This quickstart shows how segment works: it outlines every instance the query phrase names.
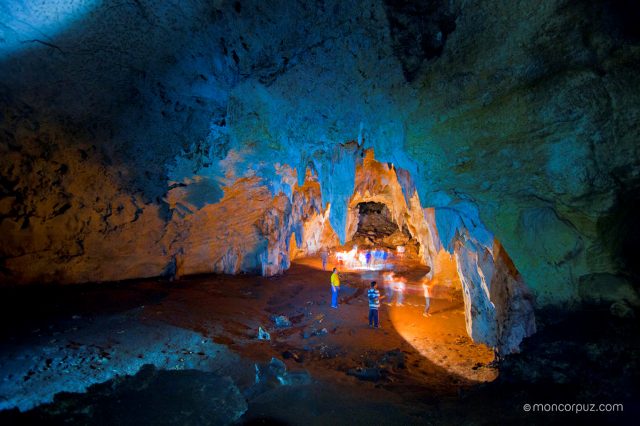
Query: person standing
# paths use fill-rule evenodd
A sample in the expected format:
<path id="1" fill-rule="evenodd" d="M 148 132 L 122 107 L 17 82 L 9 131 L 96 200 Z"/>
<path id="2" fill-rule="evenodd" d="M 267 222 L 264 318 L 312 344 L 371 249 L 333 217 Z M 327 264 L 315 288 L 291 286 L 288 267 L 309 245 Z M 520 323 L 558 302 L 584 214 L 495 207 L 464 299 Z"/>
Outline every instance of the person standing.
<path id="1" fill-rule="evenodd" d="M 425 301 L 425 308 L 423 314 L 426 317 L 432 315 L 429 313 L 430 305 L 430 292 L 429 287 L 427 283 L 423 282 L 422 285 L 424 293 Z"/>
<path id="2" fill-rule="evenodd" d="M 369 312 L 368 320 L 369 322 L 369 327 L 379 328 L 379 314 L 380 300 L 386 296 L 380 296 L 380 292 L 377 288 L 377 284 L 374 280 L 370 284 L 370 289 L 368 290 Z"/>
<path id="3" fill-rule="evenodd" d="M 340 288 L 340 278 L 338 273 L 337 268 L 334 267 L 331 277 L 331 287 L 332 297 L 331 308 L 338 309 L 338 295 Z"/>

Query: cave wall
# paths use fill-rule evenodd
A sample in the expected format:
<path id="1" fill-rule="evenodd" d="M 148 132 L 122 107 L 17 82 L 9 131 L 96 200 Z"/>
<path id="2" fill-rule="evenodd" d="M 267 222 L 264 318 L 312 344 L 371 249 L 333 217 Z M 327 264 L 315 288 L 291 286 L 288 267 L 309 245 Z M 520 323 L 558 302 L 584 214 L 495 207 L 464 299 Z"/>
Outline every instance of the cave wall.
<path id="1" fill-rule="evenodd" d="M 446 208 L 425 208 L 425 217 L 437 254 L 433 262 L 435 268 L 432 276 L 437 280 L 446 273 L 438 268 L 440 259 L 447 254 L 454 256 L 457 275 L 461 283 L 465 314 L 465 324 L 468 335 L 476 342 L 484 343 L 494 348 L 501 355 L 517 352 L 523 339 L 535 333 L 537 329 L 535 315 L 536 301 L 534 295 L 503 246 L 481 221 L 476 207 L 472 203 L 460 202 Z"/>
<path id="2" fill-rule="evenodd" d="M 475 2 L 453 1 L 418 4 L 391 1 L 233 1 L 37 2 L 8 0 L 0 10 L 0 108 L 1 114 L 0 145 L 0 279 L 3 284 L 98 281 L 156 275 L 168 271 L 232 271 L 265 253 L 269 274 L 286 266 L 290 232 L 304 226 L 293 216 L 300 207 L 317 203 L 312 210 L 323 216 L 330 205 L 328 220 L 341 242 L 346 240 L 349 206 L 361 151 L 373 147 L 379 162 L 390 162 L 411 176 L 421 203 L 441 211 L 457 210 L 461 203 L 473 207 L 479 221 L 502 243 L 540 305 L 581 300 L 581 283 L 623 281 L 635 279 L 624 238 L 610 238 L 608 224 L 625 215 L 640 178 L 638 147 L 640 37 L 635 27 L 638 8 L 623 1 L 574 2 L 567 0 Z M 250 205 L 251 200 L 236 193 L 240 185 L 264 201 L 264 212 L 247 221 L 221 220 L 230 229 L 257 228 L 237 258 L 207 236 L 229 200 Z M 297 171 L 298 186 L 303 187 L 307 168 L 317 177 L 321 199 L 307 204 L 293 202 L 294 183 L 280 171 L 284 165 Z M 202 259 L 185 259 L 193 249 Z"/>
<path id="3" fill-rule="evenodd" d="M 462 282 L 462 288 L 465 307 L 465 318 L 467 333 L 476 342 L 484 343 L 494 348 L 502 355 L 518 352 L 520 344 L 524 338 L 536 333 L 536 324 L 534 310 L 534 300 L 532 295 L 501 245 L 496 240 L 490 249 L 466 235 L 456 242 L 455 257 L 459 276 Z"/>
<path id="4" fill-rule="evenodd" d="M 505 246 L 541 304 L 578 299 L 579 278 L 599 271 L 616 274 L 626 272 L 615 266 L 614 255 L 602 245 L 605 239 L 598 228 L 598 221 L 616 206 L 617 193 L 637 184 L 638 164 L 638 128 L 628 125 L 638 118 L 638 74 L 632 71 L 638 64 L 638 41 L 621 15 L 634 11 L 617 9 L 626 2 L 516 2 L 496 2 L 477 9 L 463 7 L 441 57 L 430 65 L 423 81 L 421 106 L 412 112 L 405 145 L 412 156 L 425 159 L 422 176 L 436 192 L 420 197 L 430 205 L 446 206 L 464 199 L 475 204 L 484 223 Z"/>

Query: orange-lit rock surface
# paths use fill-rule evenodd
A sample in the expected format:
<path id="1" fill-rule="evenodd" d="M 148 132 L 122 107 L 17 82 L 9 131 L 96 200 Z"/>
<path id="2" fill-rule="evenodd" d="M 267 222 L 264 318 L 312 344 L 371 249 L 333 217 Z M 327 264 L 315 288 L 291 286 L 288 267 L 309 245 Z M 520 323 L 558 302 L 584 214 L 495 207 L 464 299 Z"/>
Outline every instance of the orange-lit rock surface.
<path id="1" fill-rule="evenodd" d="M 465 319 L 467 334 L 476 342 L 481 342 L 495 348 L 500 355 L 517 352 L 523 339 L 536 333 L 536 323 L 534 311 L 534 299 L 529 289 L 504 248 L 496 239 L 467 217 L 461 217 L 462 213 L 458 212 L 449 217 L 444 229 L 451 240 L 443 242 L 436 226 L 436 215 L 434 209 L 424 209 L 426 222 L 433 235 L 432 240 L 439 253 L 435 256 L 433 275 L 426 276 L 435 284 L 445 283 L 449 286 L 461 288 L 464 302 Z"/>
<path id="2" fill-rule="evenodd" d="M 303 186 L 294 185 L 294 190 L 292 195 L 293 211 L 293 215 L 295 223 L 294 230 L 296 245 L 295 256 L 303 256 L 316 254 L 319 250 L 333 247 L 339 244 L 338 238 L 331 226 L 329 219 L 331 210 L 331 206 L 327 203 L 325 208 L 322 203 L 320 184 L 315 176 L 308 171 L 307 172 Z"/>
<path id="3" fill-rule="evenodd" d="M 175 241 L 171 246 L 176 255 L 177 275 L 218 272 L 223 273 L 236 273 L 240 271 L 261 273 L 263 264 L 267 271 L 288 266 L 280 251 L 286 252 L 286 240 L 284 248 L 277 245 L 283 237 L 279 236 L 277 232 L 285 232 L 291 226 L 287 222 L 291 207 L 286 197 L 282 195 L 274 198 L 266 187 L 259 180 L 255 179 L 241 179 L 228 188 L 224 188 L 224 195 L 219 203 L 207 205 L 170 225 L 176 230 Z"/>
<path id="4" fill-rule="evenodd" d="M 82 146 L 72 149 L 41 140 L 34 134 L 24 134 L 20 153 L 0 143 L 3 174 L 12 184 L 13 197 L 4 199 L 0 232 L 2 236 L 0 255 L 3 259 L 3 266 L 0 271 L 0 282 L 5 284 L 44 283 L 54 282 L 63 283 L 119 280 L 160 275 L 169 261 L 169 256 L 162 242 L 165 231 L 164 211 L 158 204 L 146 201 L 140 194 L 132 194 L 123 190 L 120 178 L 123 169 L 113 168 L 97 163 L 88 157 L 93 148 L 89 146 Z M 58 129 L 52 127 L 51 132 L 61 138 L 66 134 Z M 42 156 L 43 149 L 48 149 L 47 157 Z"/>
<path id="5" fill-rule="evenodd" d="M 282 191 L 274 197 L 262 180 L 256 177 L 239 179 L 230 186 L 223 188 L 224 194 L 220 202 L 197 209 L 193 206 L 170 223 L 168 236 L 173 239 L 167 244 L 175 259 L 176 275 L 185 275 L 218 272 L 225 273 L 251 272 L 267 276 L 281 273 L 289 267 L 292 237 L 296 243 L 295 252 L 299 254 L 314 254 L 319 248 L 333 243 L 334 236 L 327 219 L 329 212 L 322 209 L 319 184 L 309 173 L 302 187 L 292 182 L 293 190 L 289 199 Z M 169 202 L 172 209 L 186 204 L 189 185 L 169 191 Z M 296 173 L 289 168 L 289 176 L 296 182 Z"/>
<path id="6" fill-rule="evenodd" d="M 76 283 L 96 281 L 112 281 L 164 275 L 178 275 L 214 272 L 237 273 L 242 271 L 270 275 L 282 272 L 289 266 L 289 238 L 294 231 L 300 240 L 301 254 L 314 253 L 321 247 L 334 244 L 336 238 L 329 224 L 329 208 L 323 208 L 318 180 L 309 174 L 301 187 L 293 183 L 294 191 L 287 197 L 282 191 L 274 195 L 264 180 L 256 177 L 227 179 L 221 200 L 206 203 L 207 177 L 196 175 L 178 182 L 167 182 L 168 191 L 161 204 L 145 200 L 141 193 L 130 193 L 123 185 L 124 168 L 104 166 L 89 159 L 88 154 L 94 147 L 89 146 L 70 149 L 60 146 L 52 147 L 47 160 L 40 158 L 44 143 L 33 135 L 26 134 L 20 154 L 3 144 L 3 173 L 13 185 L 14 196 L 3 198 L 0 224 L 2 267 L 0 271 L 0 281 L 8 285 L 31 283 Z M 285 168 L 281 181 L 297 180 L 295 169 Z M 66 134 L 57 129 L 50 129 L 60 138 Z"/>

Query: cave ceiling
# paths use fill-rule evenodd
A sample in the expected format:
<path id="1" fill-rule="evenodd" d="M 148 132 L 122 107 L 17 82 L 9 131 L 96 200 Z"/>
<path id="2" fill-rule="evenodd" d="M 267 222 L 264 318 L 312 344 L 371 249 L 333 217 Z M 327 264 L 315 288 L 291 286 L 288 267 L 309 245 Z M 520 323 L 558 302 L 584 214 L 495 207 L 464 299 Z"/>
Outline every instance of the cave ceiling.
<path id="1" fill-rule="evenodd" d="M 480 222 L 500 240 L 541 300 L 574 297 L 581 278 L 598 273 L 620 274 L 628 263 L 616 249 L 621 245 L 602 228 L 620 214 L 621 194 L 635 194 L 640 174 L 638 147 L 640 106 L 639 37 L 631 19 L 612 2 L 579 2 L 548 0 L 541 2 L 387 1 L 113 1 L 23 2 L 8 0 L 0 8 L 0 101 L 2 116 L 2 206 L 5 271 L 35 252 L 60 262 L 75 262 L 91 248 L 92 235 L 143 226 L 147 240 L 162 244 L 145 275 L 165 266 L 177 234 L 166 237 L 172 218 L 221 203 L 240 179 L 256 179 L 276 195 L 302 183 L 308 169 L 318 179 L 322 207 L 331 204 L 330 224 L 343 241 L 357 165 L 366 149 L 373 149 L 377 158 L 409 173 L 423 206 L 441 208 L 442 223 L 454 223 L 450 213 Z M 65 225 L 45 225 L 66 213 Z M 37 200 L 44 198 L 50 205 L 40 212 Z M 265 196 L 260 188 L 242 181 L 256 193 Z M 139 253 L 141 244 L 132 242 L 129 250 Z M 74 250 L 57 241 L 76 241 Z M 625 240 L 624 232 L 615 231 L 616 238 Z M 122 211 L 128 218 L 113 222 Z M 274 200 L 273 209 L 287 210 Z M 283 173 L 285 166 L 297 173 Z"/>

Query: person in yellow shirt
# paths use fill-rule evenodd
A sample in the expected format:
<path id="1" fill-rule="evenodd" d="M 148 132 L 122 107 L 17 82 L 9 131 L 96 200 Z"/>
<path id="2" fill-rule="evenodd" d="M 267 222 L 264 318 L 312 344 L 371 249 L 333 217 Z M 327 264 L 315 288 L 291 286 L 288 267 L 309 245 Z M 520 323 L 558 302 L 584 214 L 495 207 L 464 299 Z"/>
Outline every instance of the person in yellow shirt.
<path id="1" fill-rule="evenodd" d="M 337 309 L 338 307 L 338 295 L 340 288 L 340 278 L 338 273 L 337 268 L 333 268 L 333 271 L 331 277 L 331 284 L 332 300 L 331 307 Z"/>

